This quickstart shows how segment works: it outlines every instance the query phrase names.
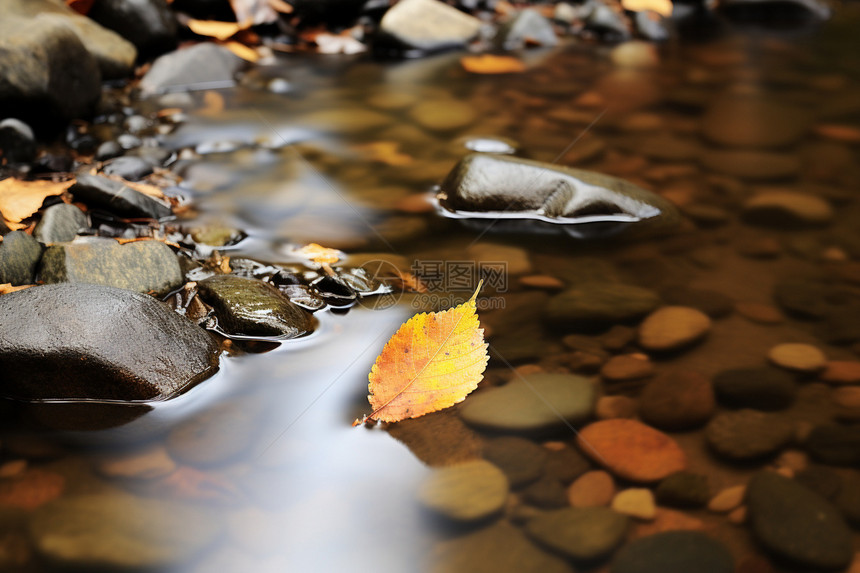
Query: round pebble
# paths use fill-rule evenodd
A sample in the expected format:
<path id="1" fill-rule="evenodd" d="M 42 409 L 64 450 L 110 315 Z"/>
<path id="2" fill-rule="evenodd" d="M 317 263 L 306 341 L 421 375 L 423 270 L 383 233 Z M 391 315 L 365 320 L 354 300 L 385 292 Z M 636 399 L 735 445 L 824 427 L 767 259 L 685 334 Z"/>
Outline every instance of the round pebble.
<path id="1" fill-rule="evenodd" d="M 549 476 L 546 476 L 522 490 L 522 498 L 525 502 L 540 508 L 547 509 L 556 509 L 564 507 L 568 505 L 564 487 L 560 480 Z"/>
<path id="2" fill-rule="evenodd" d="M 578 446 L 585 454 L 617 476 L 635 482 L 651 482 L 659 480 L 686 467 L 686 456 L 678 444 L 667 435 L 638 421 L 625 419 L 614 419 L 595 422 L 582 429 L 577 439 Z"/>
<path id="3" fill-rule="evenodd" d="M 483 450 L 483 457 L 496 466 L 505 474 L 512 487 L 516 488 L 537 480 L 541 475 L 548 456 L 547 450 L 527 439 L 516 437 L 502 437 L 488 441 Z"/>
<path id="4" fill-rule="evenodd" d="M 778 324 L 784 321 L 783 316 L 779 309 L 769 304 L 750 302 L 740 302 L 735 304 L 735 310 L 742 316 L 751 321 L 762 324 Z"/>
<path id="5" fill-rule="evenodd" d="M 735 408 L 750 408 L 769 411 L 787 409 L 794 401 L 797 391 L 797 386 L 793 376 L 789 373 L 769 367 L 757 368 L 733 369 L 720 372 L 713 378 L 713 385 L 715 393 L 720 403 L 725 406 Z"/>
<path id="6" fill-rule="evenodd" d="M 508 481 L 503 472 L 491 463 L 483 460 L 475 460 L 434 470 L 431 474 L 419 487 L 418 496 L 424 506 L 439 514 L 456 521 L 474 521 L 482 519 L 501 511 L 508 494 Z"/>
<path id="7" fill-rule="evenodd" d="M 856 361 L 842 360 L 828 361 L 824 369 L 819 375 L 819 379 L 830 384 L 860 384 L 860 362 Z"/>
<path id="8" fill-rule="evenodd" d="M 710 491 L 707 476 L 683 471 L 672 474 L 661 481 L 655 491 L 655 495 L 660 504 L 682 508 L 693 508 L 705 506 L 710 498 Z"/>
<path id="9" fill-rule="evenodd" d="M 613 478 L 608 472 L 601 470 L 593 470 L 585 473 L 578 478 L 568 487 L 567 492 L 568 501 L 572 507 L 596 507 L 609 505 L 615 494 L 615 487 Z"/>
<path id="10" fill-rule="evenodd" d="M 768 358 L 776 365 L 791 370 L 802 372 L 813 372 L 823 369 L 827 364 L 827 360 L 823 352 L 814 346 L 808 344 L 796 343 L 784 343 L 771 348 L 768 353 Z"/>
<path id="11" fill-rule="evenodd" d="M 625 546 L 617 553 L 610 566 L 610 573 L 713 573 L 734 573 L 734 564 L 730 553 L 722 544 L 702 533 L 693 531 L 669 531 L 638 539 Z"/>
<path id="12" fill-rule="evenodd" d="M 723 457 L 733 460 L 749 460 L 759 458 L 776 453 L 789 443 L 794 436 L 794 426 L 791 421 L 778 414 L 771 414 L 749 409 L 744 409 L 736 411 L 723 412 L 714 417 L 705 428 L 705 436 L 712 449 Z"/>
<path id="13" fill-rule="evenodd" d="M 545 546 L 572 559 L 581 560 L 591 560 L 606 556 L 621 543 L 627 531 L 628 519 L 624 516 L 607 508 L 597 507 L 587 508 L 565 508 L 536 517 L 527 523 L 526 531 L 530 537 L 540 544 Z"/>
<path id="14" fill-rule="evenodd" d="M 711 320 L 706 314 L 694 308 L 678 306 L 667 306 L 657 310 L 646 318 L 639 327 L 639 344 L 644 348 L 654 351 L 669 351 L 679 349 L 699 340 L 710 330 Z"/>
<path id="15" fill-rule="evenodd" d="M 740 506 L 743 502 L 746 492 L 746 485 L 738 485 L 723 489 L 719 492 L 708 502 L 707 506 L 710 511 L 717 513 L 727 513 Z"/>
<path id="16" fill-rule="evenodd" d="M 691 371 L 674 370 L 661 374 L 645 386 L 640 396 L 639 413 L 643 420 L 662 430 L 673 431 L 691 429 L 705 424 L 711 417 L 715 409 L 715 397 L 711 382 L 701 374 Z"/>
<path id="17" fill-rule="evenodd" d="M 745 221 L 762 226 L 782 228 L 791 227 L 795 228 L 817 226 L 827 224 L 833 217 L 833 209 L 827 201 L 817 196 L 807 193 L 777 189 L 760 192 L 749 199 L 743 206 L 743 217 Z"/>
<path id="18" fill-rule="evenodd" d="M 627 396 L 620 395 L 614 396 L 603 396 L 598 399 L 595 410 L 596 417 L 601 420 L 619 418 L 633 418 L 636 414 L 638 405 L 636 400 Z"/>
<path id="19" fill-rule="evenodd" d="M 613 499 L 610 506 L 612 510 L 617 512 L 637 519 L 649 521 L 656 517 L 656 505 L 654 495 L 650 489 L 644 488 L 630 488 L 617 493 Z"/>
<path id="20" fill-rule="evenodd" d="M 654 366 L 647 356 L 640 354 L 627 354 L 614 356 L 607 361 L 602 367 L 600 371 L 601 376 L 609 381 L 623 381 L 641 379 L 654 375 Z"/>

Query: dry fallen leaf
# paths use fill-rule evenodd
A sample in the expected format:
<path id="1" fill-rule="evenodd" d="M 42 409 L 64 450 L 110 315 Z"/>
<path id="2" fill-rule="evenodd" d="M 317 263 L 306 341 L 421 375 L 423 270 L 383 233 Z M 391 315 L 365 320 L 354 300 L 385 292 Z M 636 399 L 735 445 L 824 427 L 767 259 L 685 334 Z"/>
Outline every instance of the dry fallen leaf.
<path id="1" fill-rule="evenodd" d="M 671 0 L 622 0 L 622 5 L 625 10 L 636 12 L 650 10 L 668 18 L 672 15 L 673 7 Z"/>
<path id="2" fill-rule="evenodd" d="M 13 178 L 8 178 L 0 182 L 0 211 L 7 227 L 13 230 L 27 228 L 27 224 L 20 224 L 23 220 L 31 216 L 39 210 L 47 197 L 62 195 L 74 181 L 69 181 L 56 183 L 49 181 L 24 181 Z"/>
<path id="3" fill-rule="evenodd" d="M 10 283 L 4 283 L 0 285 L 0 295 L 14 292 L 28 288 L 35 285 L 28 285 L 14 286 Z"/>
<path id="4" fill-rule="evenodd" d="M 485 74 L 495 74 L 518 73 L 526 70 L 526 65 L 518 59 L 510 56 L 497 56 L 489 54 L 484 54 L 477 56 L 465 56 L 461 58 L 461 64 L 465 70 L 472 73 Z"/>
<path id="5" fill-rule="evenodd" d="M 242 26 L 235 22 L 229 22 L 206 20 L 189 19 L 187 23 L 189 29 L 196 34 L 203 36 L 212 37 L 223 41 L 233 36 L 241 30 Z"/>
<path id="6" fill-rule="evenodd" d="M 237 56 L 251 63 L 257 62 L 261 56 L 255 49 L 235 41 L 229 41 L 223 44 L 223 45 Z"/>
<path id="7" fill-rule="evenodd" d="M 369 376 L 369 402 L 374 411 L 352 425 L 358 425 L 369 419 L 390 422 L 416 417 L 449 407 L 461 401 L 478 386 L 488 362 L 487 346 L 476 312 L 476 297 L 481 287 L 480 283 L 478 288 L 468 301 L 449 310 L 415 315 L 402 325 L 387 343 L 373 366 Z"/>
<path id="8" fill-rule="evenodd" d="M 299 256 L 319 264 L 327 264 L 336 263 L 342 256 L 342 252 L 335 249 L 324 247 L 315 243 L 311 243 L 299 249 L 295 249 L 293 253 Z"/>

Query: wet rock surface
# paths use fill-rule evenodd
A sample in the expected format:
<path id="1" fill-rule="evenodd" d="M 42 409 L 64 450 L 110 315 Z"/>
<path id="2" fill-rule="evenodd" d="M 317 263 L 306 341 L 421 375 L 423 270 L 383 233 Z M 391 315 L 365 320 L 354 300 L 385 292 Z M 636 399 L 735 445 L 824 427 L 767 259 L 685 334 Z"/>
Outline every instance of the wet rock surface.
<path id="1" fill-rule="evenodd" d="M 754 459 L 774 454 L 789 443 L 793 436 L 794 428 L 790 420 L 776 414 L 770 414 L 748 409 L 744 409 L 736 411 L 720 413 L 711 420 L 706 429 L 706 435 L 709 445 L 720 455 L 733 460 L 743 460 Z"/>
<path id="2" fill-rule="evenodd" d="M 169 246 L 158 241 L 140 241 L 122 245 L 112 239 L 94 238 L 85 238 L 74 242 L 48 247 L 42 257 L 39 272 L 41 280 L 48 284 L 71 282 L 104 285 L 145 293 L 163 295 L 182 284 L 183 276 L 176 256 Z"/>
<path id="3" fill-rule="evenodd" d="M 42 246 L 28 234 L 20 231 L 15 231 L 5 235 L 0 246 L 0 283 L 8 283 L 14 286 L 33 283 L 37 266 L 42 255 Z"/>
<path id="4" fill-rule="evenodd" d="M 787 478 L 771 472 L 764 471 L 757 474 L 750 480 L 746 498 L 752 529 L 758 540 L 770 551 L 796 565 L 822 570 L 840 569 L 848 565 L 852 557 L 851 532 L 835 508 L 821 496 Z"/>
<path id="5" fill-rule="evenodd" d="M 201 293 L 205 300 L 215 308 L 219 321 L 219 325 L 228 335 L 251 336 L 263 336 L 293 338 L 306 334 L 313 330 L 311 314 L 293 303 L 274 287 L 260 280 L 230 275 L 219 275 L 207 279 L 199 283 Z"/>
<path id="6" fill-rule="evenodd" d="M 39 222 L 33 232 L 33 236 L 40 242 L 45 245 L 68 242 L 73 240 L 81 230 L 87 228 L 89 224 L 86 214 L 77 207 L 63 202 L 45 209 Z"/>
<path id="7" fill-rule="evenodd" d="M 121 182 L 112 180 L 98 175 L 81 175 L 69 190 L 78 199 L 85 202 L 95 208 L 102 209 L 119 217 L 149 217 L 157 219 L 172 216 L 172 210 L 162 202 L 133 189 Z"/>
<path id="8" fill-rule="evenodd" d="M 625 225 L 647 222 L 652 229 L 673 227 L 678 222 L 678 214 L 674 206 L 657 195 L 624 180 L 594 172 L 562 167 L 518 158 L 488 154 L 473 154 L 462 159 L 442 182 L 439 198 L 442 207 L 466 217 L 516 218 L 567 225 L 570 233 L 576 235 L 604 234 L 620 231 Z"/>
<path id="9" fill-rule="evenodd" d="M 0 362 L 5 373 L 2 391 L 4 395 L 24 399 L 80 399 L 135 400 L 163 399 L 176 394 L 213 373 L 217 368 L 217 347 L 207 333 L 149 296 L 111 287 L 80 284 L 62 284 L 34 287 L 0 297 Z M 134 341 L 133 344 L 117 344 L 118 341 Z"/>

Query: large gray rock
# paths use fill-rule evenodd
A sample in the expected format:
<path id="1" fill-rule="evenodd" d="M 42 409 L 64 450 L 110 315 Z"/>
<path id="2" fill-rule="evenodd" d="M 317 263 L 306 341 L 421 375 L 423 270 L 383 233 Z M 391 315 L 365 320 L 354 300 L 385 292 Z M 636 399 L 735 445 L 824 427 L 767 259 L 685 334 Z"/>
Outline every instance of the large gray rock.
<path id="1" fill-rule="evenodd" d="M 387 11 L 380 22 L 380 33 L 384 38 L 393 40 L 404 47 L 425 51 L 433 51 L 464 46 L 479 33 L 481 21 L 437 0 L 402 0 Z"/>
<path id="2" fill-rule="evenodd" d="M 142 95 L 149 96 L 174 91 L 184 91 L 196 87 L 207 87 L 214 88 L 231 86 L 234 82 L 234 76 L 243 66 L 243 61 L 227 49 L 212 43 L 201 43 L 192 47 L 178 50 L 165 54 L 154 61 L 151 68 L 141 80 L 139 85 Z"/>
<path id="3" fill-rule="evenodd" d="M 44 14 L 31 18 L 15 16 L 4 3 L 0 3 L 0 108 L 3 114 L 31 117 L 57 116 L 67 119 L 88 115 L 100 97 L 100 73 L 96 61 L 86 49 L 74 31 L 59 16 Z"/>
<path id="4" fill-rule="evenodd" d="M 571 234 L 584 236 L 606 234 L 619 231 L 631 224 L 646 225 L 652 230 L 672 228 L 679 222 L 679 215 L 674 205 L 659 196 L 622 179 L 594 172 L 507 156 L 487 154 L 471 154 L 462 159 L 451 171 L 441 185 L 439 200 L 442 206 L 462 217 L 497 220 L 529 220 L 539 227 L 544 223 L 560 224 Z"/>
<path id="5" fill-rule="evenodd" d="M 853 556 L 851 532 L 839 512 L 823 497 L 792 480 L 771 471 L 761 471 L 749 481 L 746 496 L 749 518 L 755 537 L 771 552 L 795 565 L 817 571 L 826 570 L 840 570 L 849 564 Z"/>
<path id="6" fill-rule="evenodd" d="M 75 238 L 80 230 L 86 228 L 89 223 L 86 214 L 76 206 L 64 203 L 59 203 L 44 210 L 41 218 L 34 231 L 35 239 L 44 244 L 60 243 L 71 241 Z"/>
<path id="7" fill-rule="evenodd" d="M 158 200 L 137 191 L 118 181 L 95 175 L 82 174 L 77 177 L 77 182 L 68 189 L 77 200 L 85 202 L 92 209 L 102 209 L 117 216 L 134 218 L 149 217 L 158 219 L 173 215 L 170 207 Z"/>
<path id="8" fill-rule="evenodd" d="M 153 570 L 177 567 L 210 545 L 223 529 L 221 522 L 205 509 L 151 498 L 139 498 L 117 491 L 65 497 L 41 507 L 29 517 L 29 534 L 34 546 L 41 555 L 64 568 L 73 568 L 79 570 Z"/>
<path id="9" fill-rule="evenodd" d="M 154 298 L 127 290 L 88 284 L 60 284 L 39 286 L 0 296 L 0 369 L 3 373 L 0 394 L 19 399 L 55 399 L 150 400 L 169 398 L 214 373 L 218 366 L 218 347 L 207 333 Z"/>
<path id="10" fill-rule="evenodd" d="M 42 255 L 42 247 L 34 238 L 22 231 L 16 231 L 6 234 L 0 244 L 0 284 L 8 283 L 15 286 L 29 284 L 34 282 L 36 268 Z"/>
<path id="11" fill-rule="evenodd" d="M 95 59 L 104 78 L 117 78 L 129 76 L 132 72 L 137 53 L 134 45 L 116 33 L 103 27 L 91 19 L 81 15 L 71 9 L 61 0 L 4 0 L 0 5 L 0 23 L 13 15 L 33 20 L 39 17 L 48 17 L 49 21 L 57 25 L 65 25 L 75 33 L 85 48 Z M 68 97 L 72 94 L 66 91 L 58 91 L 57 97 Z M 70 58 L 67 65 L 80 67 L 80 62 L 76 62 Z"/>
<path id="12" fill-rule="evenodd" d="M 89 237 L 72 242 L 49 247 L 42 258 L 40 269 L 40 279 L 48 284 L 67 282 L 95 284 L 117 287 L 142 293 L 165 294 L 182 284 L 183 276 L 176 256 L 170 247 L 158 241 L 140 241 L 122 245 L 112 239 Z"/>
<path id="13" fill-rule="evenodd" d="M 166 0 L 98 0 L 87 15 L 101 25 L 118 33 L 124 38 L 133 43 L 141 54 L 158 54 L 173 49 L 176 45 L 177 25 L 175 17 L 168 6 Z"/>

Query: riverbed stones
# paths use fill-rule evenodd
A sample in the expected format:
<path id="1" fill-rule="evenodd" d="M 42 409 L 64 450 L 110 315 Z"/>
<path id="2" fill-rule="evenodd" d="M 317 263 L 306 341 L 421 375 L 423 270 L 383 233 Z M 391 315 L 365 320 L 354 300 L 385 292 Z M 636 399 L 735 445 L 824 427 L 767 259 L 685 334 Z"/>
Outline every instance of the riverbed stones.
<path id="1" fill-rule="evenodd" d="M 684 471 L 670 475 L 660 482 L 655 491 L 656 500 L 662 505 L 683 508 L 697 508 L 705 506 L 710 498 L 710 491 L 707 476 L 700 474 Z"/>
<path id="2" fill-rule="evenodd" d="M 0 88 L 0 101 L 6 114 L 43 120 L 47 114 L 66 119 L 84 116 L 91 112 L 100 96 L 100 73 L 96 60 L 86 49 L 74 30 L 65 24 L 62 17 L 44 14 L 29 18 L 16 16 L 16 10 L 8 11 L 6 2 L 0 12 L 0 77 L 5 78 Z"/>
<path id="3" fill-rule="evenodd" d="M 497 212 L 506 212 L 506 218 L 514 216 L 535 221 L 564 224 L 569 233 L 601 234 L 620 230 L 627 224 L 648 222 L 649 229 L 666 229 L 674 227 L 680 221 L 677 209 L 665 199 L 625 180 L 595 172 L 565 167 L 508 156 L 485 154 L 470 154 L 457 163 L 442 183 L 439 195 L 440 204 L 447 209 L 476 218 L 497 217 Z M 592 227 L 571 228 L 580 222 Z"/>
<path id="4" fill-rule="evenodd" d="M 36 269 L 42 254 L 42 247 L 33 237 L 22 231 L 14 231 L 5 235 L 0 243 L 0 284 L 8 283 L 16 286 L 34 283 Z"/>
<path id="5" fill-rule="evenodd" d="M 617 493 L 613 498 L 610 506 L 612 510 L 620 514 L 627 515 L 636 519 L 648 521 L 652 520 L 656 517 L 657 509 L 653 492 L 647 488 L 628 488 Z"/>
<path id="6" fill-rule="evenodd" d="M 586 378 L 574 375 L 537 373 L 514 379 L 503 386 L 490 388 L 474 393 L 460 407 L 460 415 L 468 424 L 481 428 L 498 431 L 530 434 L 547 432 L 564 428 L 569 424 L 578 425 L 587 420 L 592 414 L 596 397 L 594 385 Z"/>
<path id="7" fill-rule="evenodd" d="M 86 214 L 76 206 L 62 203 L 51 206 L 44 210 L 39 222 L 34 229 L 33 236 L 40 242 L 47 245 L 72 241 L 77 235 L 79 231 L 88 227 L 89 223 Z"/>
<path id="8" fill-rule="evenodd" d="M 586 472 L 577 478 L 566 490 L 570 506 L 579 508 L 608 506 L 616 492 L 613 478 L 608 472 L 601 470 L 592 470 Z"/>
<path id="9" fill-rule="evenodd" d="M 719 373 L 713 378 L 713 387 L 719 401 L 722 405 L 733 408 L 749 408 L 768 411 L 782 410 L 789 407 L 794 401 L 797 391 L 797 384 L 791 374 L 772 368 L 763 367 L 759 368 L 746 368 L 725 370 Z"/>
<path id="10" fill-rule="evenodd" d="M 625 546 L 616 554 L 610 566 L 610 573 L 688 573 L 692 571 L 699 573 L 735 573 L 734 565 L 732 557 L 727 548 L 717 541 L 702 533 L 694 531 L 669 531 L 652 535 L 636 540 Z"/>
<path id="11" fill-rule="evenodd" d="M 767 413 L 749 409 L 721 412 L 710 421 L 705 430 L 706 440 L 713 450 L 723 457 L 737 461 L 752 460 L 775 454 L 789 443 L 794 435 L 794 424 L 788 419 L 780 415 Z"/>
<path id="12" fill-rule="evenodd" d="M 686 468 L 686 456 L 676 441 L 667 435 L 638 421 L 626 419 L 614 419 L 595 422 L 582 429 L 577 438 L 577 444 L 582 452 L 616 476 L 638 483 L 645 483 L 657 481 Z"/>
<path id="13" fill-rule="evenodd" d="M 501 511 L 509 491 L 508 481 L 503 472 L 491 463 L 483 460 L 475 460 L 433 470 L 430 476 L 419 486 L 418 495 L 420 502 L 431 511 L 455 521 L 468 522 L 481 520 Z"/>
<path id="14" fill-rule="evenodd" d="M 29 534 L 38 552 L 47 559 L 65 566 L 86 569 L 154 569 L 174 567 L 201 551 L 213 542 L 221 529 L 219 520 L 213 519 L 210 512 L 186 505 L 149 498 L 144 499 L 118 492 L 110 492 L 78 495 L 59 499 L 36 510 L 29 519 Z"/>
<path id="15" fill-rule="evenodd" d="M 713 387 L 706 377 L 696 371 L 672 370 L 660 374 L 645 386 L 640 396 L 639 413 L 644 421 L 662 430 L 673 431 L 689 430 L 705 424 L 713 415 L 716 405 Z"/>
<path id="16" fill-rule="evenodd" d="M 776 365 L 785 369 L 804 373 L 815 372 L 824 368 L 827 363 L 827 359 L 823 352 L 816 347 L 809 344 L 801 343 L 783 343 L 772 347 L 768 352 L 768 359 Z"/>
<path id="17" fill-rule="evenodd" d="M 97 285 L 67 283 L 34 287 L 0 296 L 0 368 L 4 373 L 0 392 L 5 396 L 23 399 L 76 399 L 143 400 L 168 398 L 212 374 L 217 368 L 217 346 L 206 332 L 151 297 L 127 290 Z"/>
<path id="18" fill-rule="evenodd" d="M 627 531 L 628 519 L 623 515 L 604 507 L 588 507 L 584 508 L 565 508 L 543 514 L 531 519 L 526 525 L 526 533 L 538 543 L 571 559 L 578 560 L 593 560 L 605 556 L 621 543 Z"/>
<path id="19" fill-rule="evenodd" d="M 801 166 L 800 160 L 796 155 L 780 152 L 749 150 L 736 150 L 710 149 L 702 153 L 701 163 L 708 169 L 717 173 L 732 176 L 751 181 L 762 181 L 792 178 L 799 173 Z"/>
<path id="20" fill-rule="evenodd" d="M 711 319 L 704 313 L 694 308 L 681 306 L 667 306 L 659 309 L 648 316 L 640 325 L 638 340 L 640 345 L 645 349 L 657 352 L 661 352 L 677 350 L 692 344 L 701 339 L 708 333 L 711 327 Z"/>
<path id="21" fill-rule="evenodd" d="M 819 379 L 830 384 L 838 385 L 855 384 L 860 384 L 860 361 L 846 360 L 835 360 L 827 362 L 825 369 L 819 375 Z"/>
<path id="22" fill-rule="evenodd" d="M 574 573 L 573 569 L 562 559 L 540 549 L 517 528 L 506 522 L 500 522 L 491 526 L 483 528 L 443 543 L 435 553 L 433 557 L 431 570 L 435 573 L 468 572 L 473 573 L 497 573 L 501 571 L 539 571 L 543 573 Z"/>
<path id="23" fill-rule="evenodd" d="M 196 86 L 219 87 L 231 87 L 234 83 L 234 76 L 243 67 L 243 61 L 226 48 L 213 43 L 204 42 L 188 48 L 176 50 L 163 55 L 156 59 L 149 70 L 140 81 L 139 87 L 143 96 L 151 96 L 174 91 L 182 91 Z"/>
<path id="24" fill-rule="evenodd" d="M 403 0 L 387 10 L 380 23 L 379 31 L 384 40 L 392 41 L 405 48 L 430 52 L 463 46 L 478 34 L 481 26 L 481 21 L 437 0 Z"/>
<path id="25" fill-rule="evenodd" d="M 520 487 L 536 480 L 541 476 L 547 459 L 547 451 L 530 440 L 511 436 L 497 438 L 487 442 L 483 449 L 483 457 L 503 471 L 513 488 Z"/>
<path id="26" fill-rule="evenodd" d="M 293 338 L 307 334 L 313 330 L 313 319 L 309 313 L 289 300 L 275 287 L 260 280 L 232 275 L 216 275 L 198 283 L 201 296 L 215 308 L 220 328 L 230 335 Z"/>
<path id="27" fill-rule="evenodd" d="M 65 282 L 95 284 L 126 289 L 143 293 L 164 294 L 181 285 L 183 278 L 177 257 L 170 247 L 160 241 L 150 240 L 121 244 L 112 239 L 96 237 L 86 237 L 73 242 L 50 246 L 44 253 L 39 270 L 41 280 L 48 284 Z"/>
<path id="28" fill-rule="evenodd" d="M 775 188 L 760 191 L 747 200 L 742 207 L 742 217 L 746 222 L 760 226 L 787 229 L 795 229 L 825 226 L 833 219 L 834 213 L 833 207 L 824 199 L 811 193 Z"/>
<path id="29" fill-rule="evenodd" d="M 81 174 L 76 178 L 76 183 L 69 188 L 69 192 L 78 200 L 84 202 L 92 209 L 101 209 L 119 217 L 160 219 L 172 215 L 172 210 L 167 204 L 133 189 L 121 182 L 95 175 Z"/>
<path id="30" fill-rule="evenodd" d="M 815 459 L 824 463 L 836 465 L 860 467 L 860 428 L 853 426 L 833 425 L 815 426 L 806 438 L 804 445 L 807 452 Z"/>
<path id="31" fill-rule="evenodd" d="M 619 283 L 590 282 L 582 284 L 561 293 L 550 299 L 545 310 L 544 317 L 550 323 L 560 327 L 583 326 L 595 323 L 604 324 L 630 321 L 642 317 L 655 309 L 660 303 L 660 298 L 654 291 L 640 287 Z"/>
<path id="32" fill-rule="evenodd" d="M 810 126 L 812 118 L 807 111 L 797 106 L 759 97 L 729 95 L 716 98 L 702 117 L 701 126 L 702 135 L 717 144 L 732 147 L 772 148 L 792 145 L 801 139 Z"/>
<path id="33" fill-rule="evenodd" d="M 822 497 L 792 480 L 774 472 L 762 471 L 753 476 L 748 485 L 746 498 L 750 523 L 754 534 L 761 544 L 775 555 L 796 565 L 816 570 L 836 570 L 848 566 L 853 556 L 851 532 L 836 509 Z"/>

